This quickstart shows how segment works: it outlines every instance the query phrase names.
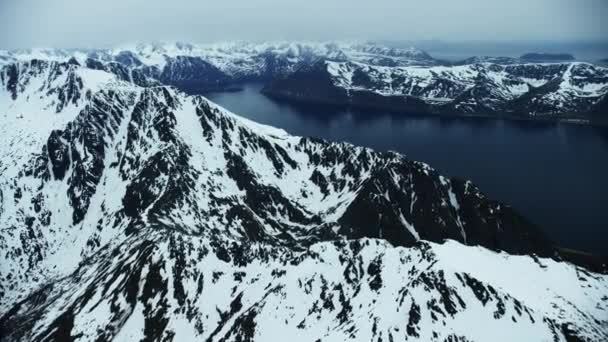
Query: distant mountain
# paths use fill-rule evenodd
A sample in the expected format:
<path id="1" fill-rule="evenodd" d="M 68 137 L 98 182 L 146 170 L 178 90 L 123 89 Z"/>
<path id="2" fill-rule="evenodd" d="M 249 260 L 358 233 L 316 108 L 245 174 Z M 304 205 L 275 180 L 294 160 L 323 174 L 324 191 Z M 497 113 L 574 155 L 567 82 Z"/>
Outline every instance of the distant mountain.
<path id="1" fill-rule="evenodd" d="M 504 65 L 515 64 L 522 64 L 527 62 L 517 58 L 507 57 L 485 56 L 475 56 L 453 63 L 453 65 L 467 65 L 484 63 L 488 63 Z"/>
<path id="2" fill-rule="evenodd" d="M 573 61 L 575 60 L 574 56 L 570 54 L 564 53 L 527 53 L 520 56 L 520 60 L 539 62 L 554 62 Z"/>
<path id="3" fill-rule="evenodd" d="M 93 59 L 103 63 L 119 63 L 131 69 L 139 71 L 166 84 L 173 85 L 185 91 L 193 93 L 209 90 L 220 90 L 232 84 L 247 80 L 267 81 L 286 76 L 302 64 L 310 64 L 317 60 L 354 61 L 375 65 L 403 66 L 408 65 L 434 65 L 440 63 L 424 52 L 413 48 L 404 49 L 387 47 L 373 43 L 320 42 L 271 42 L 255 44 L 234 42 L 230 43 L 205 44 L 199 45 L 180 43 L 134 44 L 107 50 L 66 50 L 38 49 L 7 51 L 0 51 L 0 64 L 36 59 L 56 61 L 66 61 L 72 57 L 82 63 L 87 59 Z"/>
<path id="4" fill-rule="evenodd" d="M 538 64 L 530 63 L 509 64 L 481 63 L 445 66 L 421 66 L 395 67 L 375 66 L 354 62 L 321 61 L 311 66 L 302 68 L 285 78 L 274 80 L 263 91 L 271 96 L 292 100 L 335 104 L 406 112 L 454 115 L 458 114 L 509 115 L 531 118 L 550 115 L 558 117 L 562 114 L 579 114 L 586 117 L 608 93 L 608 69 L 587 63 L 574 62 L 570 63 Z"/>
<path id="5" fill-rule="evenodd" d="M 144 60 L 121 53 L 122 62 L 74 58 L 66 62 L 33 60 L 10 63 L 0 70 L 0 320 L 1 341 L 192 341 L 269 341 L 289 338 L 303 340 L 444 341 L 531 340 L 536 341 L 607 340 L 608 276 L 564 261 L 558 249 L 533 225 L 508 205 L 488 199 L 472 182 L 444 177 L 427 165 L 394 153 L 381 153 L 348 144 L 291 136 L 279 129 L 261 125 L 235 115 L 199 96 L 189 96 L 169 86 L 160 85 Z M 331 66 L 330 81 L 339 76 L 343 82 L 376 74 L 371 69 L 347 79 L 352 62 L 322 62 Z M 207 69 L 201 77 L 217 77 L 218 65 L 182 60 L 183 64 Z M 170 67 L 157 68 L 168 79 L 190 81 L 189 75 Z M 441 96 L 451 96 L 458 88 L 446 86 Z M 125 66 L 134 66 L 139 75 L 125 74 Z M 464 68 L 452 78 L 473 72 Z"/>
<path id="6" fill-rule="evenodd" d="M 233 89 L 241 82 L 260 81 L 267 83 L 264 92 L 271 96 L 284 99 L 406 112 L 452 115 L 475 115 L 512 116 L 527 118 L 574 118 L 598 123 L 607 122 L 602 116 L 588 114 L 598 112 L 596 106 L 608 92 L 607 72 L 605 68 L 585 63 L 572 62 L 546 63 L 556 60 L 567 60 L 572 56 L 561 54 L 526 54 L 519 58 L 497 57 L 473 57 L 457 62 L 440 61 L 415 48 L 390 48 L 377 43 L 313 42 L 284 42 L 248 43 L 234 42 L 217 44 L 194 44 L 178 43 L 134 44 L 106 50 L 35 49 L 0 52 L 0 65 L 29 60 L 33 58 L 52 61 L 72 61 L 100 70 L 116 69 L 122 80 L 135 77 L 137 84 L 152 83 L 171 85 L 190 94 L 198 94 L 210 91 Z"/>

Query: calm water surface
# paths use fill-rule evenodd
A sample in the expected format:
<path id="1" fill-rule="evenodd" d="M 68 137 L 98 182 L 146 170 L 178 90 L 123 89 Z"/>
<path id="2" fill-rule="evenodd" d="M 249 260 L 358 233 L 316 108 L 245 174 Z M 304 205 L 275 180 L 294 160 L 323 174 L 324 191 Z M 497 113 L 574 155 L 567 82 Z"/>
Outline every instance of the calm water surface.
<path id="1" fill-rule="evenodd" d="M 445 175 L 472 180 L 490 197 L 510 204 L 542 228 L 560 245 L 606 255 L 608 242 L 608 129 L 561 123 L 548 123 L 470 118 L 443 118 L 423 116 L 408 116 L 377 112 L 372 113 L 315 106 L 296 106 L 271 100 L 260 94 L 261 84 L 246 84 L 241 92 L 207 94 L 208 98 L 234 112 L 258 122 L 282 128 L 292 134 L 303 136 L 311 136 L 337 141 L 344 141 L 381 151 L 392 150 L 400 152 L 412 159 L 426 162 Z"/>

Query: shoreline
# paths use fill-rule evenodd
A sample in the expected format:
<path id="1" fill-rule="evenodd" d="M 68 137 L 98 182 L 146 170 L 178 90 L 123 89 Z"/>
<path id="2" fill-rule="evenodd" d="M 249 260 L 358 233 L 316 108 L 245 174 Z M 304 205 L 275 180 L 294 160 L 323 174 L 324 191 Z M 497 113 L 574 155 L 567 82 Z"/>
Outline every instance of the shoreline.
<path id="1" fill-rule="evenodd" d="M 608 274 L 608 256 L 604 255 L 599 255 L 575 249 L 558 246 L 554 246 L 555 249 L 559 257 L 565 261 L 594 272 L 602 274 Z"/>
<path id="2" fill-rule="evenodd" d="M 514 121 L 522 121 L 543 123 L 570 124 L 603 128 L 608 127 L 608 118 L 604 121 L 595 121 L 581 114 L 538 114 L 531 116 L 523 114 L 507 113 L 495 113 L 491 114 L 485 113 L 466 113 L 434 111 L 421 112 L 417 112 L 394 108 L 388 106 L 360 105 L 328 100 L 318 100 L 307 98 L 296 97 L 266 90 L 267 89 L 261 88 L 260 93 L 273 100 L 299 105 L 321 105 L 331 107 L 338 109 L 353 109 L 365 111 L 384 111 L 398 115 L 422 116 L 454 119 L 461 118 L 500 119 Z"/>

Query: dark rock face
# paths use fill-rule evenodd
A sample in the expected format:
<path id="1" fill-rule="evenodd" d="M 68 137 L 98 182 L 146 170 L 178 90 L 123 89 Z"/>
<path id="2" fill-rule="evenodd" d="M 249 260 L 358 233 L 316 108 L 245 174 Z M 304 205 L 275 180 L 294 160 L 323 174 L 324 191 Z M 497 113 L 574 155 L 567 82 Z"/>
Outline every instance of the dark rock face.
<path id="1" fill-rule="evenodd" d="M 595 122 L 602 124 L 604 124 L 608 123 L 608 115 L 605 113 L 608 113 L 608 95 L 605 95 L 592 107 L 591 112 L 591 119 Z"/>
<path id="2" fill-rule="evenodd" d="M 69 147 L 61 141 L 62 131 L 52 131 L 47 143 L 47 152 L 49 157 L 49 161 L 52 166 L 53 176 L 57 179 L 62 179 L 64 178 L 70 163 L 69 158 Z"/>
<path id="3" fill-rule="evenodd" d="M 5 69 L 3 71 L 0 77 L 2 78 L 2 82 L 6 85 L 6 89 L 10 92 L 13 100 L 16 98 L 18 90 L 17 91 L 18 75 L 19 71 L 18 70 L 18 64 L 11 64 Z"/>
<path id="4" fill-rule="evenodd" d="M 297 70 L 287 78 L 275 80 L 265 87 L 262 92 L 274 97 L 290 99 L 297 101 L 307 101 L 338 105 L 345 104 L 348 100 L 348 96 L 345 90 L 334 86 L 330 76 L 324 69 L 325 61 L 320 61 L 310 66 L 304 66 Z"/>
<path id="5" fill-rule="evenodd" d="M 143 69 L 133 69 L 129 67 L 137 64 L 134 62 L 125 64 L 118 62 L 102 62 L 96 59 L 88 58 L 85 62 L 86 67 L 92 69 L 105 71 L 114 74 L 121 80 L 133 83 L 140 86 L 145 87 L 159 85 L 159 84 L 149 77 Z"/>
<path id="6" fill-rule="evenodd" d="M 553 256 L 554 250 L 549 241 L 539 229 L 515 212 L 512 208 L 488 199 L 471 183 L 458 180 L 448 181 L 434 171 L 415 163 L 401 163 L 386 167 L 366 180 L 356 197 L 339 221 L 344 227 L 344 233 L 350 238 L 383 238 L 396 245 L 411 246 L 420 239 L 439 242 L 445 239 L 453 239 L 465 244 L 478 245 L 497 250 L 503 250 L 513 254 L 526 254 L 533 253 L 545 256 Z M 395 181 L 396 175 L 409 175 L 399 180 Z M 459 204 L 451 207 L 449 202 Z M 404 229 L 404 225 L 411 228 L 413 230 Z M 414 231 L 413 227 L 424 227 Z"/>
<path id="7" fill-rule="evenodd" d="M 121 51 L 114 57 L 115 61 L 127 67 L 139 67 L 143 65 L 143 64 L 132 52 L 128 51 Z"/>
<path id="8" fill-rule="evenodd" d="M 263 66 L 263 68 L 260 75 L 242 77 L 243 80 L 266 81 L 284 77 L 290 74 L 290 73 L 294 67 L 294 63 L 286 56 L 280 56 L 266 51 L 256 58 Z M 305 58 L 304 60 L 297 63 L 306 64 L 312 62 L 310 58 Z"/>
<path id="9" fill-rule="evenodd" d="M 217 68 L 211 64 L 197 57 L 180 56 L 169 59 L 166 65 L 159 76 L 159 80 L 165 84 L 172 85 L 188 93 L 200 93 L 205 91 L 221 89 L 230 83 L 230 78 Z"/>

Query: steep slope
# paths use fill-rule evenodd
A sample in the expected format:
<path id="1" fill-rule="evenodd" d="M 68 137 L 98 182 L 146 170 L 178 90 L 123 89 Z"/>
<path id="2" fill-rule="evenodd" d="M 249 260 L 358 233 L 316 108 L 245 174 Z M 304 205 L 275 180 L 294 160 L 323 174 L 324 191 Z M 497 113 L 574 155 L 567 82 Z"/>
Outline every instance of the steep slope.
<path id="1" fill-rule="evenodd" d="M 33 61 L 8 65 L 0 71 L 2 128 L 0 192 L 0 327 L 8 340 L 180 340 L 196 338 L 211 340 L 268 340 L 287 332 L 304 340 L 353 338 L 357 339 L 484 340 L 498 330 L 506 340 L 529 335 L 536 340 L 559 340 L 571 336 L 590 341 L 608 336 L 605 325 L 607 277 L 565 263 L 537 257 L 557 257 L 554 248 L 536 228 L 508 206 L 486 198 L 472 183 L 443 177 L 430 167 L 393 153 L 379 153 L 363 148 L 288 135 L 282 130 L 263 126 L 234 115 L 199 96 L 187 96 L 169 87 L 132 83 L 119 75 L 78 65 L 78 63 Z M 544 284 L 527 294 L 518 283 L 508 280 L 519 272 L 530 275 L 529 283 Z M 470 325 L 481 320 L 496 330 L 470 333 Z M 488 259 L 488 265 L 504 265 L 502 278 L 475 260 Z M 453 257 L 469 255 L 462 263 L 452 263 Z M 490 250 L 535 256 L 508 256 Z M 562 284 L 551 284 L 558 275 Z"/>
<path id="2" fill-rule="evenodd" d="M 103 249 L 71 275 L 43 288 L 16 306 L 0 320 L 0 325 L 9 331 L 8 340 L 105 340 L 128 341 L 151 340 L 263 341 L 280 339 L 287 336 L 296 341 L 397 340 L 442 341 L 511 341 L 515 340 L 558 341 L 574 340 L 598 341 L 606 338 L 606 278 L 564 264 L 542 259 L 535 263 L 531 258 L 510 256 L 452 242 L 441 245 L 423 243 L 414 248 L 393 247 L 380 240 L 359 240 L 316 243 L 305 251 L 293 251 L 256 244 L 233 244 L 226 249 L 208 244 L 204 239 L 170 230 L 157 230 L 142 235 L 133 235 L 119 246 Z"/>
<path id="3" fill-rule="evenodd" d="M 183 56 L 178 56 L 168 60 L 158 78 L 163 84 L 172 85 L 186 92 L 196 94 L 211 89 L 220 89 L 231 82 L 231 78 L 216 67 L 209 63 L 199 58 Z"/>

